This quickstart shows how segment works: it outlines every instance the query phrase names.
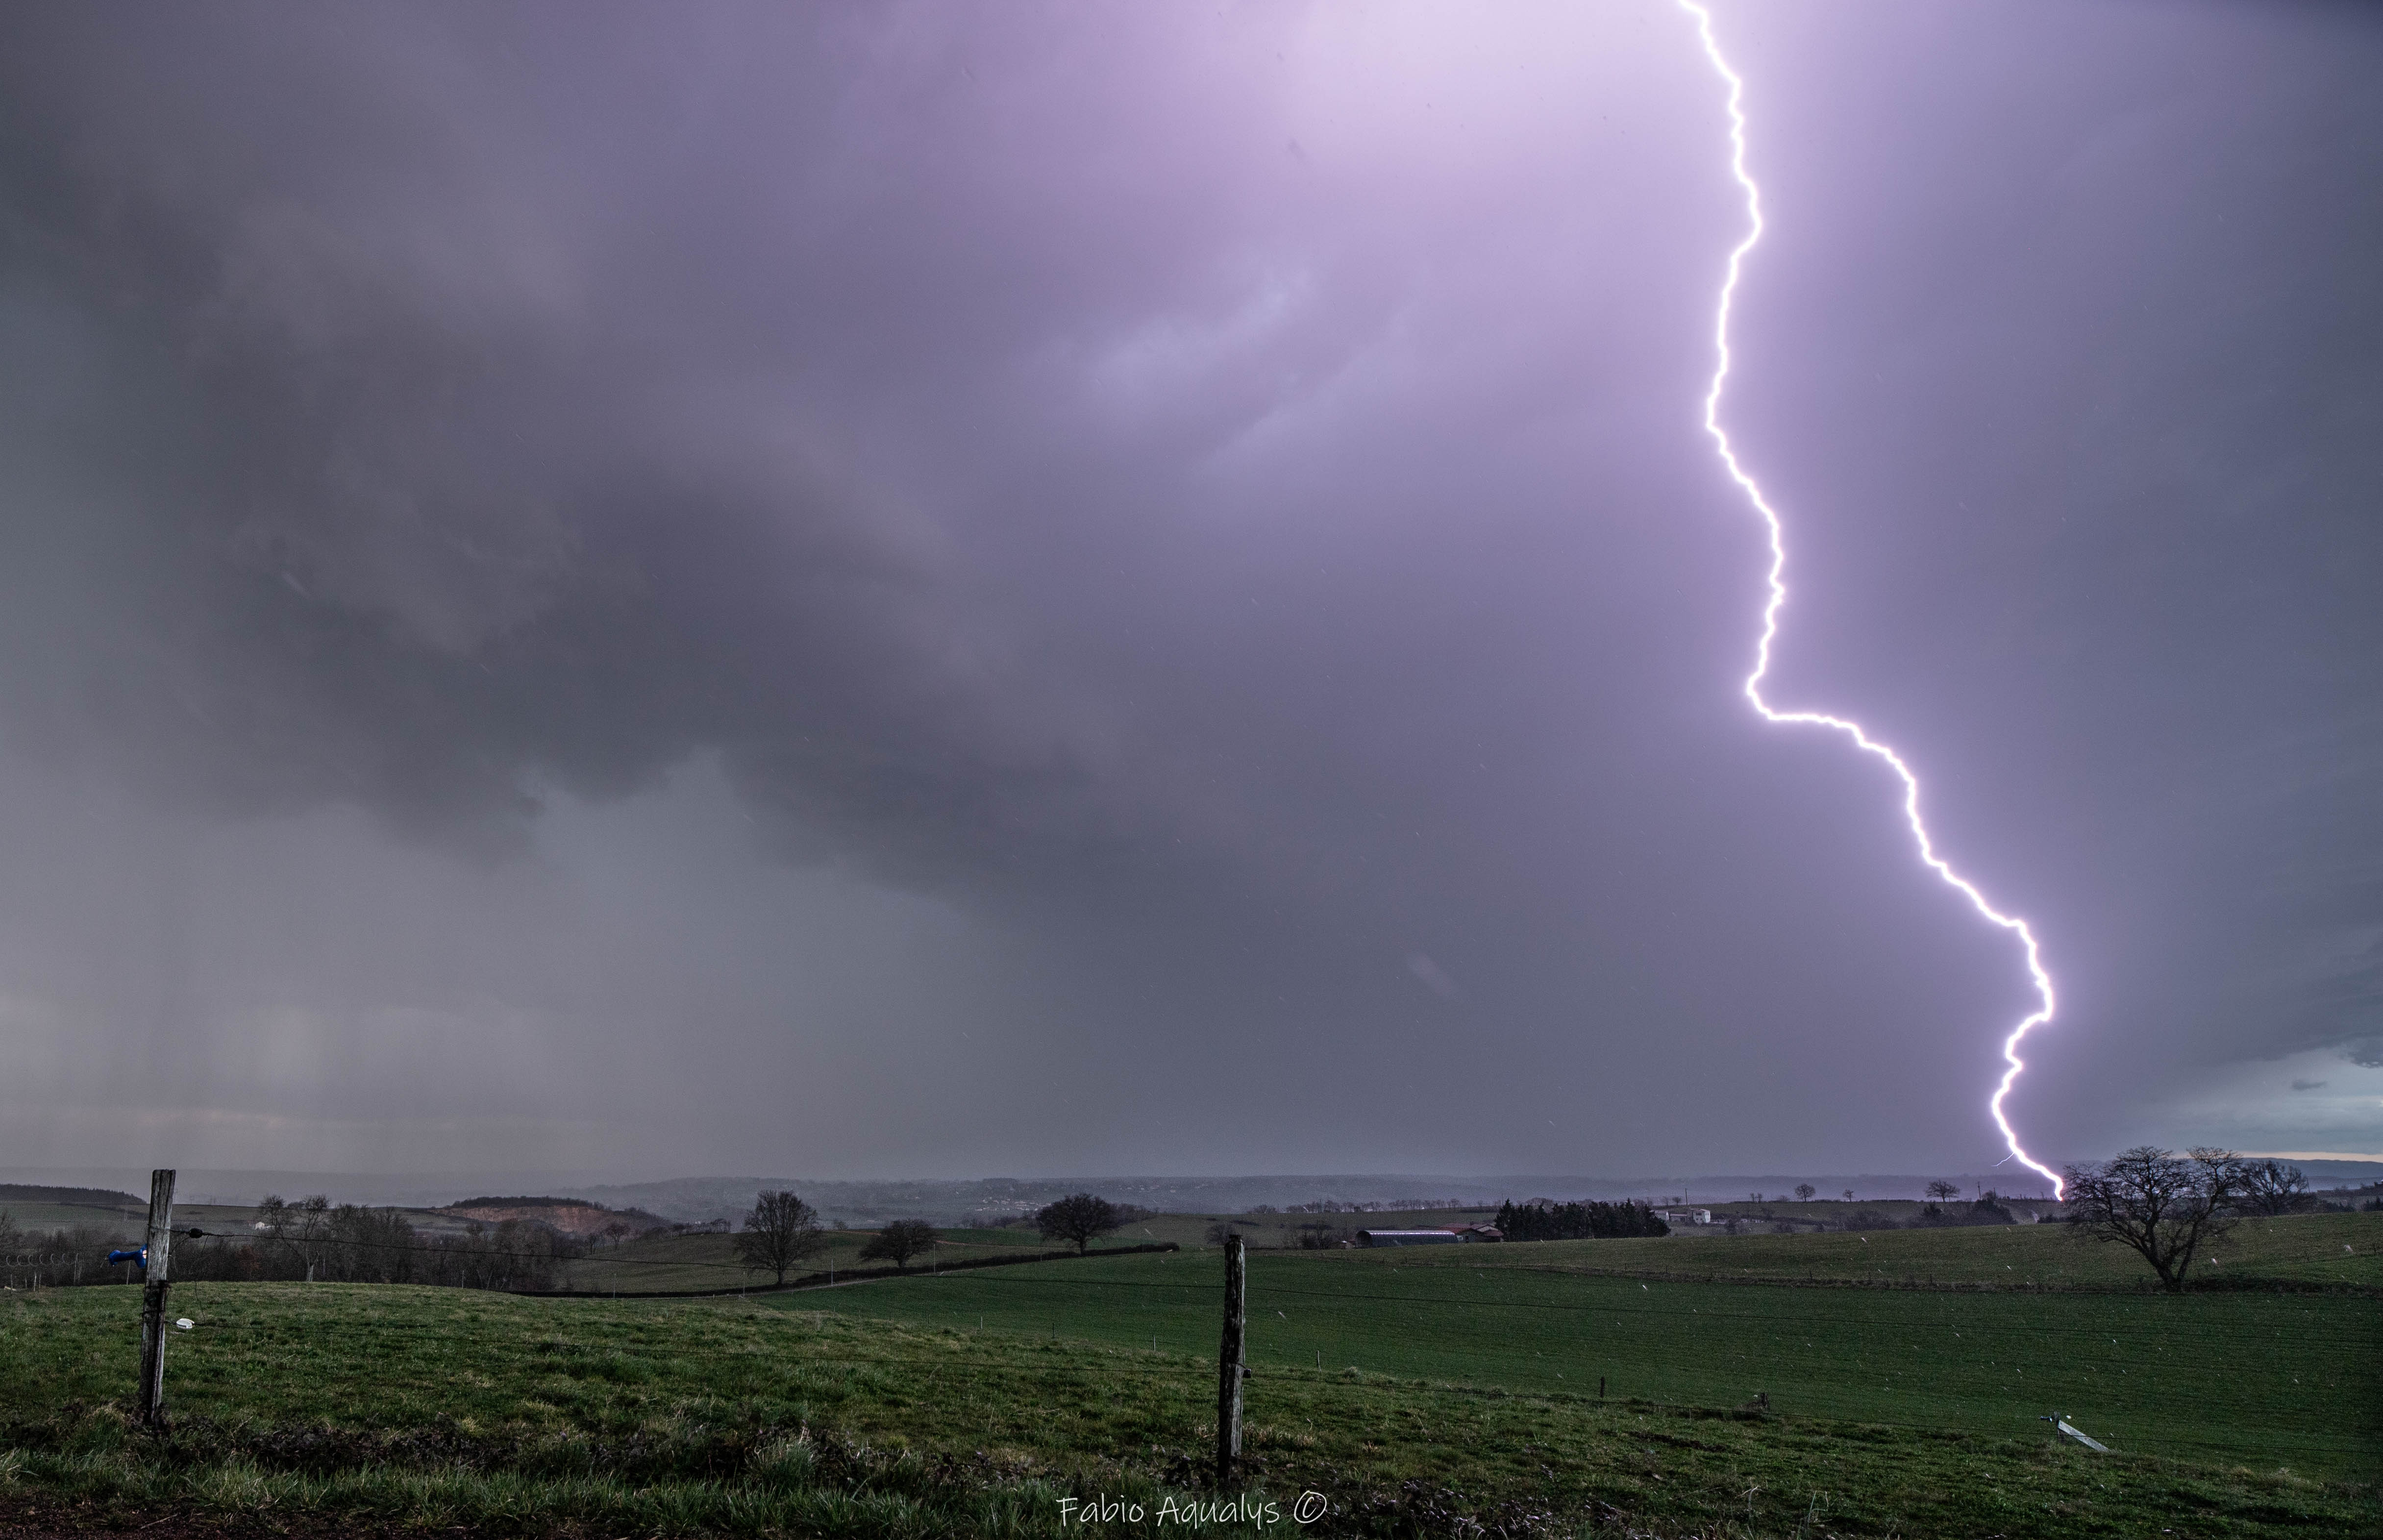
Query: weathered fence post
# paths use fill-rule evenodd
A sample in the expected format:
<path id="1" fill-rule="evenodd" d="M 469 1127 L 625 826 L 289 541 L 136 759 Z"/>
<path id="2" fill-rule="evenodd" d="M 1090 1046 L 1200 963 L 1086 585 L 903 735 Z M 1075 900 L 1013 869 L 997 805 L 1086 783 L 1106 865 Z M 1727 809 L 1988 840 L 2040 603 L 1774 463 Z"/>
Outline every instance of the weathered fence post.
<path id="1" fill-rule="evenodd" d="M 176 1174 L 172 1169 L 154 1170 L 145 1243 L 144 1283 L 142 1312 L 140 1414 L 142 1426 L 155 1428 L 164 1421 L 163 1385 L 167 1302 L 172 1235 L 171 1213 Z"/>
<path id="2" fill-rule="evenodd" d="M 1244 1241 L 1239 1235 L 1229 1235 L 1225 1241 L 1226 1284 L 1222 1340 L 1220 1349 L 1216 1463 L 1216 1481 L 1221 1486 L 1234 1480 L 1241 1448 L 1242 1383 L 1245 1374 L 1245 1308 L 1246 1262 Z"/>

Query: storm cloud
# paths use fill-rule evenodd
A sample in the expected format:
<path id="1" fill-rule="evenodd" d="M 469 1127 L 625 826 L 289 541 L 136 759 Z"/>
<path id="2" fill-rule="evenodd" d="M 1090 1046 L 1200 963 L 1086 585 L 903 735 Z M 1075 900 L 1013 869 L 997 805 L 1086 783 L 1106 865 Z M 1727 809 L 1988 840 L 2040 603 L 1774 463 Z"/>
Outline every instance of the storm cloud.
<path id="1" fill-rule="evenodd" d="M 2015 956 L 1914 864 L 1883 777 L 1827 738 L 1764 727 L 1738 697 L 1761 592 L 1761 537 L 1698 428 L 1721 265 L 1742 228 L 1719 82 L 1672 6 L 1547 7 L 1489 25 L 1425 7 L 452 7 L 16 10 L 0 57 L 0 733 L 9 1161 L 65 1164 L 126 1147 L 189 1164 L 925 1172 L 1307 1168 L 1686 1170 L 1747 1162 L 1980 1165 L 2000 1153 L 1981 1106 L 2002 1030 L 2028 997 Z M 1862 715 L 1920 768 L 1946 850 L 2045 937 L 2065 1004 L 2015 1105 L 2040 1153 L 2087 1153 L 2140 1136 L 2309 1145 L 2282 1086 L 2315 1064 L 2347 1085 L 2383 1034 L 2381 361 L 2383 112 L 2368 101 L 2383 29 L 2356 10 L 2110 6 L 1725 10 L 1772 225 L 1740 298 L 1732 429 L 1789 520 L 1793 588 L 1774 696 Z M 2383 1148 L 2383 1117 L 2337 1095 L 2326 1149 Z"/>

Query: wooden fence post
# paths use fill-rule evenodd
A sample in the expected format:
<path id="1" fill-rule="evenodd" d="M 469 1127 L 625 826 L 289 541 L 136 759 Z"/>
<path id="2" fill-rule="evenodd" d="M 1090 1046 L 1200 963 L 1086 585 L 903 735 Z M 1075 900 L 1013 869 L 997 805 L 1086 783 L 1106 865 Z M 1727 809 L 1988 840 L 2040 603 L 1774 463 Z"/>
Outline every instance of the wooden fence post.
<path id="1" fill-rule="evenodd" d="M 176 1172 L 168 1168 L 154 1170 L 146 1237 L 145 1278 L 142 1311 L 140 1416 L 142 1426 L 155 1428 L 164 1422 L 163 1386 L 166 1319 L 172 1235 L 171 1214 Z"/>
<path id="2" fill-rule="evenodd" d="M 1245 1313 L 1246 1262 L 1244 1240 L 1238 1235 L 1229 1235 L 1224 1244 L 1227 1271 L 1222 1339 L 1220 1352 L 1216 1481 L 1222 1486 L 1233 1481 L 1241 1449 L 1242 1383 L 1245 1374 Z"/>

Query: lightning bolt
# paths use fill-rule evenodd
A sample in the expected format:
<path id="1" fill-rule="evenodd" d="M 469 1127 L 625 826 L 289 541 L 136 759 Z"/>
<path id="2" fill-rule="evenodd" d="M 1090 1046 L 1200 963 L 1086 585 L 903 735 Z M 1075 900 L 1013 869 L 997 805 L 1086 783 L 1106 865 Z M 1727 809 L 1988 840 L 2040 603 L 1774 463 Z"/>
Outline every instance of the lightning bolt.
<path id="1" fill-rule="evenodd" d="M 2002 1047 L 2006 1067 L 1987 1106 L 2013 1158 L 2052 1181 L 2055 1196 L 2065 1195 L 2062 1177 L 2025 1152 L 2005 1112 L 2005 1102 L 2026 1066 L 2018 1051 L 2028 1033 L 2052 1019 L 2056 1005 L 2054 983 L 2043 962 L 2038 939 L 2024 919 L 1999 911 L 1939 854 L 1920 810 L 1920 782 L 1892 747 L 1874 738 L 1857 721 L 1819 711 L 1774 709 L 1762 692 L 1788 591 L 1784 580 L 1786 561 L 1783 520 L 1738 459 L 1718 413 L 1731 368 L 1730 320 L 1745 260 L 1765 231 L 1759 187 L 1747 169 L 1747 120 L 1743 108 L 1744 81 L 1729 66 L 1715 38 L 1710 14 L 1698 0 L 1674 0 L 1679 8 L 1695 20 L 1708 61 L 1727 87 L 1733 174 L 1743 191 L 1750 228 L 1729 255 L 1715 319 L 1716 366 L 1704 402 L 1703 423 L 1723 465 L 1766 525 L 1771 554 L 1768 592 L 1754 666 L 1742 689 L 1755 710 L 1771 723 L 1819 726 L 1836 732 L 1891 769 L 1903 786 L 1903 810 L 1923 864 L 1963 896 L 1983 918 L 2018 938 L 2040 1004 L 2010 1029 Z"/>

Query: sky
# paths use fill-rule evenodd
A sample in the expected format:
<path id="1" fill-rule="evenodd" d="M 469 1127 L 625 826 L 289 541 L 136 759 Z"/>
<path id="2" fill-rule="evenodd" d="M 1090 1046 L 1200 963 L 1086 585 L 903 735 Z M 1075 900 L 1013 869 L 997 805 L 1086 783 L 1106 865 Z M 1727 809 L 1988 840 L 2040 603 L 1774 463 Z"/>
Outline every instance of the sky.
<path id="1" fill-rule="evenodd" d="M 1917 864 L 1889 776 L 1826 733 L 1763 723 L 1740 695 L 1760 617 L 1764 536 L 1700 425 L 1723 265 L 1746 228 L 1721 80 L 1673 5 L 1310 5 L 793 7 L 731 5 L 10 7 L 0 76 L 0 1164 L 870 1177 L 1153 1172 L 1976 1170 L 2005 1153 L 1984 1105 L 2030 987 L 2016 948 Z M 1718 4 L 1769 225 L 1739 287 L 1723 421 L 1785 523 L 1789 568 L 1771 698 L 1859 718 L 1913 765 L 1943 852 L 2040 937 L 2062 1002 L 2008 1107 L 2031 1152 L 2054 1164 L 2137 1143 L 2383 1154 L 2383 14 L 2346 4 Z"/>

